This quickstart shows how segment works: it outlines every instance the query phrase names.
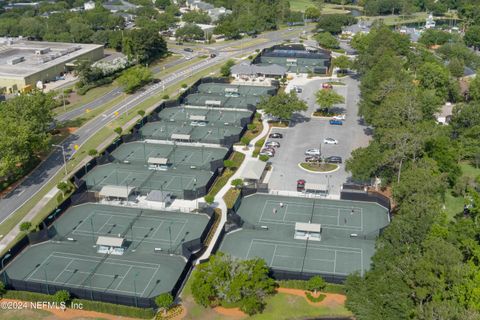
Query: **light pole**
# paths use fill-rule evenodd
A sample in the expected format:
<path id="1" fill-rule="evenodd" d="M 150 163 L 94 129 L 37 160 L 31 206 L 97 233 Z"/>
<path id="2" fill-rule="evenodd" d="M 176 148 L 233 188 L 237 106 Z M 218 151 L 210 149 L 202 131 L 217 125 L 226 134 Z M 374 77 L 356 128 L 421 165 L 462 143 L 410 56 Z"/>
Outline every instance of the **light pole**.
<path id="1" fill-rule="evenodd" d="M 135 307 L 138 307 L 137 295 L 136 286 L 136 279 L 138 275 L 138 273 L 139 272 L 135 273 L 133 281 L 134 289 L 135 305 Z"/>
<path id="2" fill-rule="evenodd" d="M 4 261 L 10 257 L 12 255 L 9 253 L 7 253 L 1 261 L 1 268 L 3 271 L 4 267 Z M 5 286 L 7 285 L 7 281 L 6 272 L 5 269 L 3 272 L 4 284 Z"/>
<path id="3" fill-rule="evenodd" d="M 63 145 L 60 145 L 52 144 L 53 147 L 61 148 L 63 157 L 65 173 L 66 176 L 68 174 L 67 167 L 66 159 L 65 150 Z"/>
<path id="4" fill-rule="evenodd" d="M 169 232 L 170 246 L 170 253 L 172 253 L 172 241 L 171 230 L 171 226 L 168 227 Z"/>

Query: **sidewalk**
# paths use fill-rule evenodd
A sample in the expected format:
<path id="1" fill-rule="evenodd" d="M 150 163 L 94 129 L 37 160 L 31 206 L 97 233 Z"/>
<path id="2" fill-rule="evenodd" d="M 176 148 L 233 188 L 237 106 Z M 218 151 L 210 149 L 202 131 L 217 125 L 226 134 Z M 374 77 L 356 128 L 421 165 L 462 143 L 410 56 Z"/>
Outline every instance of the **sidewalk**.
<path id="1" fill-rule="evenodd" d="M 234 147 L 235 151 L 241 152 L 245 155 L 245 159 L 240 166 L 219 192 L 217 194 L 214 200 L 217 208 L 221 209 L 222 213 L 220 222 L 217 227 L 211 241 L 210 241 L 209 245 L 203 254 L 196 262 L 199 263 L 208 259 L 212 252 L 214 246 L 215 246 L 227 220 L 227 208 L 224 200 L 223 199 L 224 196 L 228 191 L 231 187 L 231 181 L 238 178 L 241 178 L 241 174 L 249 159 L 257 159 L 252 156 L 254 149 L 255 143 L 262 138 L 267 135 L 270 129 L 268 122 L 265 118 L 262 122 L 263 126 L 263 131 L 255 138 L 250 142 L 248 150 L 244 150 L 244 147 L 240 146 Z"/>

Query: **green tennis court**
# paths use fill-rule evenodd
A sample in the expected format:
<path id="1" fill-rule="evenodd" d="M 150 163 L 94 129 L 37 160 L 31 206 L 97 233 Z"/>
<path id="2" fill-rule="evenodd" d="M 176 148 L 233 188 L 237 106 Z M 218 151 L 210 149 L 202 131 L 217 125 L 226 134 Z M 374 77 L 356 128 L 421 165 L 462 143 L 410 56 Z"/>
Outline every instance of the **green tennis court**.
<path id="1" fill-rule="evenodd" d="M 188 121 L 190 124 L 195 116 L 200 116 L 205 117 L 205 121 L 216 126 L 222 127 L 227 123 L 234 126 L 240 126 L 240 124 L 242 119 L 249 119 L 252 113 L 251 111 L 243 110 L 225 110 L 198 108 L 180 107 L 164 108 L 159 114 L 160 119 L 168 121 Z"/>
<path id="2" fill-rule="evenodd" d="M 184 101 L 184 105 L 197 106 L 210 106 L 219 108 L 242 109 L 247 109 L 248 105 L 256 105 L 261 101 L 261 96 L 227 96 L 219 94 L 195 93 L 187 96 Z"/>
<path id="3" fill-rule="evenodd" d="M 185 167 L 172 167 L 165 171 L 150 170 L 146 167 L 142 165 L 110 163 L 103 165 L 99 165 L 92 169 L 84 178 L 89 189 L 99 191 L 103 186 L 112 185 L 116 186 L 135 187 L 138 192 L 145 194 L 152 190 L 168 191 L 179 198 L 183 198 L 184 190 L 193 190 L 206 185 L 212 175 L 210 171 Z"/>
<path id="4" fill-rule="evenodd" d="M 189 136 L 189 141 L 206 143 L 219 144 L 222 139 L 229 136 L 239 135 L 243 131 L 241 127 L 225 125 L 219 126 L 213 126 L 209 125 L 201 127 L 197 126 L 193 127 L 186 123 L 171 122 L 162 120 L 148 123 L 139 130 L 144 139 L 163 140 L 172 140 L 172 134 L 181 134 Z"/>
<path id="5" fill-rule="evenodd" d="M 214 94 L 224 95 L 226 93 L 237 93 L 242 96 L 259 96 L 271 94 L 275 92 L 275 87 L 269 86 L 263 86 L 241 85 L 236 85 L 228 83 L 203 83 L 198 86 L 197 91 L 201 93 Z"/>
<path id="6" fill-rule="evenodd" d="M 244 198 L 238 210 L 238 214 L 244 222 L 242 228 L 226 235 L 219 249 L 242 259 L 261 257 L 274 269 L 295 272 L 305 272 L 345 276 L 353 272 L 358 271 L 363 274 L 369 267 L 371 257 L 375 250 L 375 240 L 381 229 L 389 223 L 388 210 L 375 203 L 277 196 L 264 194 L 257 194 Z M 321 237 L 320 241 L 310 238 L 309 240 L 296 238 L 296 223 L 321 224 Z"/>
<path id="7" fill-rule="evenodd" d="M 210 162 L 218 160 L 223 160 L 228 151 L 226 148 L 217 147 L 219 148 L 189 146 L 168 144 L 148 143 L 138 141 L 138 142 L 123 143 L 115 150 L 111 154 L 115 159 L 121 162 L 129 162 L 133 164 L 147 164 L 149 158 L 167 158 L 169 164 L 176 166 L 181 165 L 190 167 L 195 166 L 202 169 L 210 170 Z"/>
<path id="8" fill-rule="evenodd" d="M 32 246 L 23 251 L 6 269 L 9 278 L 50 285 L 56 285 L 143 297 L 153 297 L 163 292 L 171 291 L 185 266 L 185 259 L 181 255 L 181 244 L 186 241 L 199 238 L 210 219 L 205 215 L 174 212 L 164 212 L 109 206 L 98 204 L 85 204 L 71 208 L 53 224 L 57 235 L 50 241 Z M 98 253 L 95 244 L 98 236 L 119 237 L 124 237 L 127 248 L 123 255 L 118 255 Z"/>

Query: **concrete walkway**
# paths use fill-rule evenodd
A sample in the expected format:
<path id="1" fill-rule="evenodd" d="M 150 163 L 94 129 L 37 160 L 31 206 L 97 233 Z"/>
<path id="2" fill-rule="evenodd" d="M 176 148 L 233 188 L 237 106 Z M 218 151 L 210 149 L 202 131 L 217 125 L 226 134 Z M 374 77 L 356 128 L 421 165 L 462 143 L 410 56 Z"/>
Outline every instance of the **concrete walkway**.
<path id="1" fill-rule="evenodd" d="M 252 155 L 255 148 L 255 143 L 267 135 L 270 129 L 267 119 L 263 119 L 262 123 L 263 125 L 263 129 L 261 133 L 255 138 L 250 142 L 248 150 L 244 150 L 244 147 L 240 146 L 234 146 L 234 150 L 242 153 L 245 155 L 245 159 L 237 170 L 218 193 L 217 193 L 215 197 L 214 202 L 217 208 L 221 209 L 221 217 L 220 221 L 210 242 L 209 245 L 203 254 L 196 262 L 199 263 L 208 259 L 211 254 L 213 249 L 215 246 L 227 220 L 227 207 L 223 198 L 228 191 L 231 187 L 231 182 L 235 179 L 241 178 L 241 174 L 245 166 L 249 159 L 253 159 Z"/>

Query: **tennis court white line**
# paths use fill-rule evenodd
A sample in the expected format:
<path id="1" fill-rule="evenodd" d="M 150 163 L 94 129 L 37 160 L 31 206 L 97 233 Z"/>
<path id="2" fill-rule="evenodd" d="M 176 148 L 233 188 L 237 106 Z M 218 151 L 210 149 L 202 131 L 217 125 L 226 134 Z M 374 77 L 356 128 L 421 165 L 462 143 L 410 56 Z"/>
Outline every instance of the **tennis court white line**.
<path id="1" fill-rule="evenodd" d="M 273 255 L 271 261 L 270 265 L 274 264 L 273 263 L 273 259 L 274 260 L 277 248 L 277 246 L 275 243 Z"/>
<path id="2" fill-rule="evenodd" d="M 132 232 L 128 232 L 126 236 L 126 240 L 131 240 L 151 244 L 165 243 L 169 243 L 169 239 L 155 238 L 144 238 L 143 236 L 139 237 L 140 236 L 134 236 L 133 239 L 128 235 Z M 80 231 L 76 233 L 74 235 L 86 237 L 91 237 L 93 234 L 86 231 Z M 95 236 L 104 235 L 108 233 L 94 233 L 93 235 Z"/>
<path id="3" fill-rule="evenodd" d="M 131 266 L 133 265 L 129 264 L 114 262 L 109 262 L 109 260 L 108 259 L 103 262 L 103 265 L 108 264 L 118 266 L 133 267 Z M 93 261 L 89 259 L 79 258 L 70 258 L 78 261 L 89 262 L 93 262 L 97 263 L 101 261 Z M 146 269 L 151 269 L 153 270 L 157 267 L 142 266 L 134 264 L 133 266 L 136 267 Z M 67 258 L 65 257 L 57 256 L 53 256 L 53 257 L 58 258 Z"/>
<path id="4" fill-rule="evenodd" d="M 253 244 L 253 239 L 250 243 L 249 249 L 247 250 L 246 259 L 248 259 L 250 252 L 251 249 Z"/>
<path id="5" fill-rule="evenodd" d="M 336 260 L 325 259 L 313 258 L 308 258 L 307 256 L 306 260 L 315 261 L 323 261 L 332 263 Z M 276 255 L 276 257 L 282 258 L 286 258 L 296 260 L 294 259 L 299 259 L 303 260 L 303 257 L 290 256 L 286 255 Z M 335 251 L 333 250 L 332 250 L 330 251 Z"/>
<path id="6" fill-rule="evenodd" d="M 333 246 L 329 246 L 314 244 L 311 243 L 313 242 L 309 242 L 309 247 L 312 248 L 325 248 L 333 250 L 337 250 L 340 252 L 348 252 L 346 253 L 354 252 L 358 253 L 363 249 L 346 247 Z M 303 248 L 306 246 L 304 245 L 297 245 L 293 243 L 284 241 L 276 241 L 261 239 L 254 238 L 250 241 L 255 242 L 271 244 L 285 244 L 285 246 L 289 246 L 297 248 L 298 247 Z"/>
<path id="7" fill-rule="evenodd" d="M 144 289 L 141 295 L 142 296 L 144 296 L 145 292 L 149 287 L 151 283 L 151 281 L 152 281 L 159 270 L 160 265 L 158 265 L 156 269 L 150 278 L 150 279 Z"/>
<path id="8" fill-rule="evenodd" d="M 55 279 L 52 281 L 56 282 L 56 281 L 61 274 L 67 270 L 68 270 L 68 268 L 74 261 L 72 258 L 69 263 L 64 267 L 63 271 L 59 273 Z"/>
<path id="9" fill-rule="evenodd" d="M 102 227 L 98 229 L 99 230 L 95 232 L 101 233 L 101 230 L 106 226 L 108 222 L 112 219 L 113 215 L 110 215 L 107 220 L 102 226 Z"/>
<path id="10" fill-rule="evenodd" d="M 129 266 L 129 268 L 125 274 L 124 273 L 124 278 L 119 282 L 115 288 L 115 290 L 117 290 L 119 286 L 123 283 L 124 279 L 126 278 L 128 273 L 130 272 L 133 267 L 134 266 Z"/>
<path id="11" fill-rule="evenodd" d="M 102 260 L 102 257 L 87 255 L 71 253 L 59 252 L 54 251 L 51 255 L 54 254 L 58 257 L 61 257 L 68 258 L 68 256 L 68 255 L 75 256 L 86 258 L 87 261 L 89 257 L 92 260 L 98 260 L 98 261 Z M 152 269 L 156 268 L 158 264 L 154 263 L 126 260 L 122 259 L 121 262 L 124 262 L 131 263 L 137 266 L 141 266 L 141 264 L 145 265 L 149 265 L 153 266 Z M 108 258 L 108 259 L 104 261 L 120 261 L 112 258 Z M 67 256 L 61 256 L 63 255 L 67 255 Z"/>
<path id="12" fill-rule="evenodd" d="M 142 220 L 149 220 L 167 222 L 173 221 L 175 222 L 186 223 L 191 220 L 187 219 L 183 219 L 171 217 L 163 217 L 151 215 L 143 215 L 139 218 Z M 95 211 L 91 214 L 106 215 L 113 217 L 121 216 L 122 217 L 128 216 L 133 218 L 137 216 L 137 214 L 128 213 L 122 214 L 124 213 L 118 214 L 114 213 L 111 211 Z"/>
<path id="13" fill-rule="evenodd" d="M 75 270 L 65 269 L 62 273 L 66 271 L 69 272 L 74 273 L 90 274 L 91 272 L 77 270 L 75 273 Z M 102 276 L 104 277 L 115 278 L 115 275 L 109 274 L 104 274 L 95 272 L 94 276 Z M 117 278 L 124 278 L 124 276 L 117 275 Z"/>
<path id="14" fill-rule="evenodd" d="M 27 277 L 27 281 L 31 279 L 33 275 L 34 274 L 43 267 L 44 264 L 48 261 L 49 261 L 49 260 L 53 254 L 54 253 L 50 253 L 50 254 L 46 259 L 42 261 L 38 267 Z"/>
<path id="15" fill-rule="evenodd" d="M 341 209 L 347 209 L 351 211 L 352 208 L 357 209 L 364 210 L 360 207 L 348 206 L 349 207 L 345 206 L 326 204 L 318 204 L 316 201 L 315 206 L 315 208 L 322 208 Z M 307 207 L 311 209 L 312 205 L 313 207 L 313 202 L 310 204 L 301 203 L 297 202 L 279 201 L 269 199 L 264 202 L 266 203 L 280 204 L 279 203 L 289 204 Z"/>
<path id="16" fill-rule="evenodd" d="M 173 243 L 176 243 L 178 238 L 181 234 L 182 233 L 184 228 L 185 228 L 185 224 L 183 224 L 180 229 L 178 233 L 177 234 L 177 235 L 174 240 Z"/>
<path id="17" fill-rule="evenodd" d="M 335 273 L 336 267 L 337 252 L 335 249 L 334 265 L 334 268 L 333 273 Z"/>
<path id="18" fill-rule="evenodd" d="M 326 227 L 326 229 L 335 229 L 351 231 L 361 231 L 360 227 L 348 226 L 339 226 L 326 224 L 322 223 L 322 228 Z M 281 222 L 277 220 L 273 220 L 265 219 L 263 221 L 259 221 L 259 223 L 263 223 L 276 224 L 284 226 L 291 226 L 297 222 L 299 221 L 289 221 Z"/>

